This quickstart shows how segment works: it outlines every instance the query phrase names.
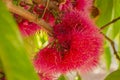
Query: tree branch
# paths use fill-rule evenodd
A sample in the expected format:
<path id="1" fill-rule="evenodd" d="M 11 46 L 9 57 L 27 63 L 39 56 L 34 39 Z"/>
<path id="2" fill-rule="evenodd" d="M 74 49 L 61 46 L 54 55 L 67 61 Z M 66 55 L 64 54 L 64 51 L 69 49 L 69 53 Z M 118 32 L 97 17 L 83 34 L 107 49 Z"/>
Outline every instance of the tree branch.
<path id="1" fill-rule="evenodd" d="M 106 28 L 106 27 L 119 20 L 120 18 L 119 16 L 118 18 L 114 19 L 110 22 L 101 27 L 100 30 L 102 30 Z"/>
<path id="2" fill-rule="evenodd" d="M 47 31 L 51 36 L 52 34 L 52 27 L 42 19 L 38 19 L 37 16 L 31 13 L 26 10 L 23 9 L 23 8 L 13 5 L 11 1 L 7 0 L 4 0 L 4 1 L 6 4 L 9 11 L 13 13 L 18 14 L 18 15 L 23 17 L 24 18 L 29 20 L 37 24 Z"/>
<path id="3" fill-rule="evenodd" d="M 120 57 L 117 53 L 116 48 L 115 50 L 115 45 L 114 41 L 113 41 L 108 37 L 101 32 L 101 33 L 110 43 L 113 49 L 114 54 L 119 61 L 120 61 Z"/>
<path id="4" fill-rule="evenodd" d="M 115 45 L 114 41 L 111 40 L 111 39 L 101 32 L 104 37 L 109 41 L 112 47 L 114 54 L 119 61 L 120 61 L 120 57 L 117 53 L 116 48 L 115 50 Z M 104 29 L 108 26 L 114 23 L 120 19 L 120 17 L 119 17 L 115 19 L 114 19 L 110 22 L 106 24 L 100 28 L 100 31 Z"/>

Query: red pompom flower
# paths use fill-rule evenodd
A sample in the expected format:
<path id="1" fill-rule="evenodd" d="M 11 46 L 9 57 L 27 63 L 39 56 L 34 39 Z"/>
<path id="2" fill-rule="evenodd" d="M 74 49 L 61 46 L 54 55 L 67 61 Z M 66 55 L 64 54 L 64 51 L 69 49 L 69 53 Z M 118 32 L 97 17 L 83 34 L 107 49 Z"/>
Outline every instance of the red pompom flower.
<path id="1" fill-rule="evenodd" d="M 41 69 L 48 71 L 59 72 L 64 73 L 69 71 L 78 69 L 84 72 L 89 70 L 92 69 L 94 68 L 92 67 L 96 67 L 99 62 L 100 55 L 102 54 L 103 48 L 103 38 L 102 34 L 100 34 L 99 30 L 92 20 L 86 15 L 83 13 L 76 10 L 72 11 L 68 13 L 65 13 L 65 14 L 61 20 L 61 23 L 58 24 L 53 27 L 54 29 L 54 38 L 56 42 L 53 43 L 54 46 L 49 46 L 49 48 L 45 48 L 43 49 L 39 52 L 35 61 L 35 66 L 38 70 Z"/>
<path id="2" fill-rule="evenodd" d="M 63 18 L 61 23 L 55 26 L 54 29 L 55 37 L 58 41 L 58 42 L 62 47 L 64 49 L 60 49 L 63 51 L 60 51 L 62 55 L 62 59 L 60 64 L 59 66 L 60 68 L 58 69 L 62 72 L 66 72 L 71 70 L 78 69 L 85 71 L 86 71 L 93 68 L 91 67 L 95 67 L 98 64 L 100 56 L 103 50 L 103 38 L 102 34 L 100 34 L 99 30 L 92 20 L 87 16 L 81 12 L 75 11 L 71 11 L 70 13 L 66 13 Z M 90 67 L 87 67 L 88 66 Z"/>
<path id="3" fill-rule="evenodd" d="M 24 20 L 24 18 L 22 21 L 18 23 L 19 28 L 22 35 L 25 36 L 30 36 L 34 34 L 39 30 L 40 30 L 40 26 L 39 26 L 36 24 L 32 22 L 27 21 L 29 20 Z"/>
<path id="4" fill-rule="evenodd" d="M 61 11 L 67 12 L 71 10 L 76 10 L 84 12 L 87 14 L 90 13 L 90 9 L 91 9 L 93 4 L 93 0 L 66 0 L 66 2 L 65 3 L 60 5 L 60 7 L 59 7 Z"/>
<path id="5" fill-rule="evenodd" d="M 74 7 L 78 10 L 83 11 L 87 12 L 86 11 L 88 12 L 91 8 L 93 4 L 93 0 L 76 0 L 76 3 Z"/>
<path id="6" fill-rule="evenodd" d="M 50 48 L 46 47 L 44 49 L 40 50 L 40 51 L 37 55 L 34 61 L 34 64 L 37 71 L 41 71 L 41 70 L 45 72 L 53 72 L 57 70 L 58 69 L 58 65 L 60 62 L 60 57 L 59 52 L 56 52 L 58 51 L 54 48 Z"/>
<path id="7" fill-rule="evenodd" d="M 41 18 L 42 18 L 52 26 L 55 24 L 55 18 L 52 12 L 51 12 L 47 9 L 45 13 L 43 15 L 44 9 L 45 11 L 45 6 L 41 5 L 36 5 L 34 8 L 33 12 L 36 13 L 36 14 L 41 16 Z"/>

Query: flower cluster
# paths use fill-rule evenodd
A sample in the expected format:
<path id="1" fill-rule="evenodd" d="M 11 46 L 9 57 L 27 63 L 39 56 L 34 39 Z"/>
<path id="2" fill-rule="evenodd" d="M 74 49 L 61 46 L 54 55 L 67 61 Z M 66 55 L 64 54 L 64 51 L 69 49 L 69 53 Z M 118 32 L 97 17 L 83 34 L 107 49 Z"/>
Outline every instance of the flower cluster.
<path id="1" fill-rule="evenodd" d="M 77 10 L 86 11 L 84 12 L 89 12 L 89 11 L 91 8 L 93 4 L 93 0 L 76 0 L 76 4 L 75 7 Z"/>
<path id="2" fill-rule="evenodd" d="M 45 8 L 46 7 L 42 5 L 38 5 L 34 6 L 33 11 L 33 13 L 41 15 L 43 19 L 51 25 L 53 29 L 53 35 L 51 40 L 48 46 L 47 46 L 38 52 L 33 61 L 35 68 L 42 80 L 52 80 L 52 78 L 47 76 L 45 76 L 44 78 L 43 73 L 66 73 L 73 70 L 80 70 L 81 72 L 85 72 L 90 70 L 97 66 L 99 63 L 99 58 L 103 51 L 103 37 L 96 25 L 94 21 L 91 18 L 89 14 L 90 14 L 90 10 L 92 6 L 93 2 L 93 0 L 65 0 L 67 1 L 59 5 L 59 11 L 62 13 L 59 15 L 59 22 L 57 23 L 55 23 L 57 20 L 49 10 L 46 10 L 45 14 L 43 14 Z M 23 35 L 30 35 L 35 33 L 36 31 L 40 29 L 39 26 L 33 23 L 26 20 L 22 20 L 19 24 L 20 31 L 21 31 Z"/>
<path id="3" fill-rule="evenodd" d="M 24 18 L 22 21 L 18 23 L 19 29 L 22 35 L 25 36 L 30 36 L 34 34 L 39 30 L 40 30 L 40 26 L 39 26 L 36 24 L 32 22 L 27 21 L 29 20 L 24 20 Z"/>
<path id="4" fill-rule="evenodd" d="M 54 52 L 51 52 L 52 49 L 49 48 L 49 50 L 47 47 L 42 50 L 37 54 L 42 56 L 38 56 L 38 58 L 34 61 L 36 62 L 37 60 L 37 63 L 35 63 L 37 68 L 41 68 L 39 66 L 47 70 L 55 70 L 55 72 L 59 72 L 64 73 L 73 70 L 78 69 L 82 71 L 87 71 L 91 69 L 96 66 L 99 62 L 99 59 L 102 52 L 103 38 L 103 36 L 99 33 L 99 29 L 96 26 L 93 21 L 84 14 L 78 11 L 72 11 L 70 12 L 65 14 L 62 19 L 62 22 L 54 26 L 54 38 L 58 41 L 51 47 L 54 47 Z M 43 54 L 46 55 L 44 58 Z M 52 58 L 51 56 L 52 54 Z M 52 64 L 51 62 L 52 60 Z M 47 51 L 44 51 L 45 50 Z M 48 56 L 50 57 L 47 57 Z M 48 60 L 45 60 L 46 59 Z"/>
<path id="5" fill-rule="evenodd" d="M 85 14 L 89 14 L 92 7 L 94 1 L 92 0 L 65 0 L 67 1 L 63 4 L 61 4 L 59 8 L 60 8 L 60 10 L 65 12 L 71 10 L 72 9 L 80 11 L 85 12 Z"/>
<path id="6" fill-rule="evenodd" d="M 42 5 L 35 5 L 33 12 L 36 14 L 41 16 L 45 21 L 48 22 L 52 27 L 55 24 L 55 18 L 54 15 L 52 14 L 52 12 L 50 12 L 47 8 L 46 12 L 44 13 L 44 10 L 45 10 L 45 6 Z M 44 14 L 43 13 L 44 13 Z"/>
<path id="7" fill-rule="evenodd" d="M 47 72 L 53 72 L 57 70 L 58 64 L 59 64 L 61 59 L 60 60 L 60 55 L 59 54 L 55 48 L 49 48 L 47 47 L 41 50 L 40 51 L 38 55 L 37 53 L 35 60 L 34 59 L 34 64 L 36 68 L 36 70 L 40 72 L 42 68 L 42 71 Z"/>
<path id="8" fill-rule="evenodd" d="M 52 26 L 55 24 L 55 18 L 51 12 L 49 10 L 48 12 L 48 8 L 45 12 L 44 14 L 44 12 L 45 6 L 41 5 L 36 5 L 38 4 L 34 5 L 33 9 L 29 8 L 31 7 L 27 5 L 23 2 L 25 1 L 21 1 L 20 4 L 20 6 L 24 8 L 25 10 L 29 10 L 36 15 L 38 15 L 38 17 L 40 17 L 47 22 Z M 18 18 L 17 24 L 18 22 L 19 29 L 22 35 L 26 37 L 26 36 L 30 36 L 35 34 L 36 32 L 40 30 L 40 26 L 39 26 L 35 23 L 31 22 L 28 20 L 21 18 L 20 19 L 19 21 L 19 17 L 21 16 L 19 16 L 15 14 L 14 17 L 15 15 L 16 21 Z"/>

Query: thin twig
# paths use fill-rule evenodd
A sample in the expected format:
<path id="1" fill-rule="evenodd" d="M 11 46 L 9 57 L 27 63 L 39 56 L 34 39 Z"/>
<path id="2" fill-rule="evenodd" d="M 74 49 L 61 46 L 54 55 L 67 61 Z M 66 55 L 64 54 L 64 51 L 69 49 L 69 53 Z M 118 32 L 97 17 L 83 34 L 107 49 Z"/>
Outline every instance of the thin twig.
<path id="1" fill-rule="evenodd" d="M 111 39 L 101 32 L 101 33 L 110 43 L 113 49 L 113 51 L 117 59 L 120 61 L 120 57 L 117 53 L 116 48 L 115 50 L 115 45 L 114 41 L 111 40 Z"/>
<path id="2" fill-rule="evenodd" d="M 58 5 L 59 3 L 55 0 L 49 0 L 49 3 L 48 8 L 51 9 L 57 10 L 59 8 Z M 45 6 L 47 2 L 47 0 L 32 0 L 37 4 L 41 4 Z"/>
<path id="3" fill-rule="evenodd" d="M 33 5 L 32 0 L 24 0 L 25 2 L 26 3 L 30 5 Z"/>
<path id="4" fill-rule="evenodd" d="M 23 9 L 23 8 L 17 6 L 12 4 L 12 2 L 8 0 L 4 0 L 6 3 L 8 10 L 13 13 L 18 14 L 18 15 L 23 17 L 24 18 L 29 20 L 39 25 L 44 29 L 51 35 L 52 35 L 52 27 L 46 22 L 42 19 L 38 19 L 37 16 L 36 16 L 28 11 Z"/>
<path id="5" fill-rule="evenodd" d="M 49 4 L 49 0 L 47 0 L 46 5 L 46 6 L 43 13 L 41 18 L 43 18 L 45 14 Z"/>
<path id="6" fill-rule="evenodd" d="M 119 20 L 120 18 L 120 17 L 113 19 L 112 21 L 106 24 L 99 29 L 102 30 L 106 28 L 106 27 Z"/>
<path id="7" fill-rule="evenodd" d="M 115 48 L 115 44 L 113 40 L 112 40 L 104 34 L 101 32 L 104 37 L 109 41 L 112 47 L 114 53 L 117 59 L 120 61 L 120 57 L 117 53 L 116 49 Z M 119 17 L 115 19 L 114 19 L 110 22 L 101 27 L 100 30 L 102 30 L 106 28 L 108 26 L 114 23 L 120 19 L 120 17 Z"/>
<path id="8" fill-rule="evenodd" d="M 34 3 L 41 4 L 43 1 L 44 0 L 33 0 Z"/>

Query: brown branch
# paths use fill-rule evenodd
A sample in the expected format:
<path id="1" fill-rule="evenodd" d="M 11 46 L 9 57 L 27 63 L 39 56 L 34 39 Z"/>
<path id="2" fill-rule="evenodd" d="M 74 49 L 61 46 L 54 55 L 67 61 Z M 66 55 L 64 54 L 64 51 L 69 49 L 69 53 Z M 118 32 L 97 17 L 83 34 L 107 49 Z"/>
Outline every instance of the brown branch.
<path id="1" fill-rule="evenodd" d="M 33 4 L 31 0 L 24 0 L 25 2 L 26 3 L 32 5 Z"/>
<path id="2" fill-rule="evenodd" d="M 49 2 L 48 8 L 51 9 L 57 10 L 59 8 L 58 5 L 59 3 L 55 0 L 49 0 Z M 40 4 L 41 4 L 45 6 L 48 1 L 48 0 L 32 0 L 35 2 L 33 3 Z"/>
<path id="3" fill-rule="evenodd" d="M 33 2 L 39 4 L 43 3 L 43 0 L 32 0 Z"/>
<path id="4" fill-rule="evenodd" d="M 100 30 L 102 30 L 106 28 L 106 27 L 119 20 L 120 18 L 119 16 L 118 18 L 114 19 L 110 22 L 101 27 Z"/>
<path id="5" fill-rule="evenodd" d="M 114 54 L 119 61 L 120 61 L 120 57 L 117 53 L 116 48 L 115 50 L 115 45 L 114 41 L 113 41 L 108 37 L 101 32 L 101 33 L 110 43 L 113 49 Z"/>
<path id="6" fill-rule="evenodd" d="M 26 10 L 23 9 L 23 8 L 13 5 L 11 1 L 7 0 L 4 0 L 4 1 L 6 4 L 9 11 L 13 13 L 18 14 L 20 16 L 21 16 L 26 19 L 30 20 L 30 21 L 35 23 L 39 25 L 44 29 L 51 35 L 52 35 L 52 27 L 42 19 L 38 19 L 37 16 L 31 13 Z"/>
<path id="7" fill-rule="evenodd" d="M 104 37 L 109 41 L 112 47 L 114 54 L 119 61 L 120 61 L 120 57 L 117 53 L 116 48 L 115 50 L 115 45 L 114 41 L 111 40 L 111 39 L 101 32 Z M 114 23 L 120 19 L 120 17 L 119 17 L 115 19 L 114 19 L 110 22 L 106 24 L 100 28 L 100 31 L 104 29 L 108 26 Z"/>
<path id="8" fill-rule="evenodd" d="M 46 6 L 42 15 L 42 19 L 43 18 L 47 10 L 49 4 L 49 0 L 47 0 L 46 5 Z"/>

